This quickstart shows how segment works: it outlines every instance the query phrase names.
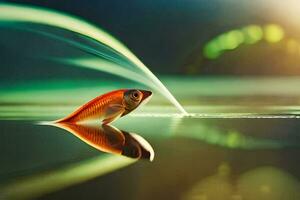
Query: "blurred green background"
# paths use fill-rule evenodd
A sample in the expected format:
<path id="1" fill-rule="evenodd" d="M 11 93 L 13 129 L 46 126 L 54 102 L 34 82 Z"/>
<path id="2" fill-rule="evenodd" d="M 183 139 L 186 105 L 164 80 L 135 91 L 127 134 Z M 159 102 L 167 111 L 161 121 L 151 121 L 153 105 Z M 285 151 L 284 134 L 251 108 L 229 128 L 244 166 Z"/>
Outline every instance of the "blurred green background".
<path id="1" fill-rule="evenodd" d="M 87 101 L 103 93 L 120 88 L 151 88 L 151 84 L 129 77 L 120 77 L 100 71 L 89 62 L 86 67 L 78 67 L 66 62 L 57 62 L 57 58 L 69 58 L 70 63 L 89 54 L 54 37 L 63 37 L 104 52 L 115 52 L 104 45 L 100 46 L 90 39 L 69 31 L 38 24 L 1 23 L 0 28 L 0 184 L 0 199 L 180 199 L 219 200 L 300 199 L 299 141 L 300 83 L 300 2 L 296 0 L 279 1 L 275 0 L 155 0 L 149 1 L 93 0 L 85 1 L 81 0 L 65 1 L 52 0 L 48 1 L 0 1 L 6 3 L 17 3 L 51 9 L 79 17 L 105 30 L 124 44 L 161 80 L 190 115 L 186 117 L 181 116 L 176 108 L 157 90 L 150 102 L 130 115 L 120 119 L 114 125 L 122 130 L 140 135 L 151 144 L 155 152 L 154 162 L 136 160 L 100 152 L 66 131 L 54 127 L 37 125 L 38 122 L 57 119 L 66 115 Z M 52 35 L 45 38 L 45 33 Z M 124 68 L 128 64 L 125 59 Z"/>

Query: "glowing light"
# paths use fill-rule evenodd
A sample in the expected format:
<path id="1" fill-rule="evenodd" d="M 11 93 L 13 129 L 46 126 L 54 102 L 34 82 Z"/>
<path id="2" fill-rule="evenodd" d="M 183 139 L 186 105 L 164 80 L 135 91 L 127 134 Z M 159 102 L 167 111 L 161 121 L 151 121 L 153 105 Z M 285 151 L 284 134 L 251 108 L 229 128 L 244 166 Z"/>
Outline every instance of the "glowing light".
<path id="1" fill-rule="evenodd" d="M 204 48 L 204 54 L 207 58 L 212 59 L 214 59 L 221 55 L 224 50 L 231 50 L 237 48 L 244 40 L 244 36 L 242 32 L 238 30 L 233 30 L 228 32 L 218 36 L 218 37 L 210 41 Z"/>
<path id="2" fill-rule="evenodd" d="M 217 42 L 218 46 L 218 50 L 220 51 L 224 50 L 228 48 L 226 43 L 227 43 L 226 33 L 225 33 L 223 34 L 222 34 L 216 37 L 215 41 Z"/>
<path id="3" fill-rule="evenodd" d="M 104 31 L 93 25 L 81 19 L 57 12 L 45 9 L 34 7 L 19 6 L 12 4 L 0 4 L 0 21 L 7 22 L 24 22 L 42 24 L 46 25 L 60 28 L 74 32 L 82 35 L 92 39 L 101 43 L 111 48 L 117 52 L 124 56 L 141 72 L 154 84 L 149 84 L 149 86 L 159 92 L 173 103 L 183 114 L 188 114 L 175 98 L 169 91 L 161 82 L 140 60 L 127 48 L 120 42 L 116 39 Z"/>
<path id="4" fill-rule="evenodd" d="M 263 28 L 258 25 L 251 25 L 243 27 L 240 29 L 235 29 L 217 36 L 213 39 L 208 42 L 204 47 L 203 52 L 205 57 L 209 59 L 214 59 L 222 55 L 225 51 L 232 50 L 237 48 L 243 44 L 254 44 L 260 41 L 264 38 L 268 42 L 273 43 L 278 42 L 282 40 L 284 36 L 284 31 L 279 25 L 273 24 L 268 24 Z"/>
<path id="5" fill-rule="evenodd" d="M 204 47 L 203 52 L 205 57 L 209 59 L 214 59 L 218 57 L 226 51 L 228 50 L 232 50 L 237 48 L 242 44 L 253 44 L 259 41 L 263 38 L 263 31 L 261 27 L 256 25 L 250 25 L 239 29 L 235 29 L 228 32 L 226 32 L 218 36 L 207 43 Z"/>
<path id="6" fill-rule="evenodd" d="M 223 50 L 231 50 L 236 48 L 242 43 L 244 38 L 243 34 L 239 31 L 235 30 L 232 30 L 217 37 L 217 39 L 219 43 L 219 45 L 222 49 Z"/>
<path id="7" fill-rule="evenodd" d="M 300 199 L 299 185 L 299 181 L 296 177 L 281 169 L 273 167 L 263 166 L 247 171 L 241 175 L 232 174 L 230 173 L 226 176 L 220 176 L 219 174 L 215 174 L 211 176 L 203 178 L 198 182 L 195 183 L 183 196 L 185 200 L 195 199 L 202 200 L 220 199 L 243 200 L 249 199 L 262 200 L 260 199 L 268 200 L 291 199 Z M 234 177 L 235 181 L 231 181 Z M 216 187 L 218 190 L 216 193 Z"/>
<path id="8" fill-rule="evenodd" d="M 8 199 L 29 199 L 38 197 L 44 194 L 58 190 L 76 184 L 83 182 L 88 180 L 111 172 L 136 162 L 136 160 L 119 156 L 101 156 L 85 161 L 60 169 L 41 174 L 23 179 L 9 184 L 5 186 L 0 189 L 0 193 L 4 197 Z"/>
<path id="9" fill-rule="evenodd" d="M 240 135 L 236 132 L 229 132 L 228 134 L 227 141 L 227 145 L 232 148 L 234 148 L 238 146 L 240 144 L 238 143 L 242 143 L 244 141 L 240 139 Z"/>
<path id="10" fill-rule="evenodd" d="M 249 25 L 242 29 L 244 33 L 245 37 L 245 41 L 243 41 L 247 44 L 253 44 L 257 42 L 263 38 L 263 31 L 261 27 L 257 25 Z"/>
<path id="11" fill-rule="evenodd" d="M 271 43 L 275 43 L 281 41 L 283 39 L 284 35 L 284 30 L 279 26 L 275 24 L 269 24 L 271 25 L 266 25 L 264 28 L 264 30 L 265 40 Z"/>
<path id="12" fill-rule="evenodd" d="M 281 169 L 273 167 L 263 166 L 264 167 L 259 167 L 244 173 L 238 179 L 236 188 L 240 195 L 247 198 L 244 199 L 261 199 L 270 200 L 281 199 L 282 196 L 285 199 L 299 199 L 300 195 L 299 190 L 299 181 L 296 177 Z"/>
<path id="13" fill-rule="evenodd" d="M 212 59 L 217 58 L 220 54 L 219 48 L 217 43 L 214 41 L 212 41 L 208 43 L 204 48 L 204 54 L 207 58 Z"/>
<path id="14" fill-rule="evenodd" d="M 184 120 L 177 129 L 177 131 L 175 134 L 182 136 L 180 137 L 185 137 L 189 138 L 198 139 L 207 143 L 233 149 L 254 149 L 267 148 L 274 149 L 289 145 L 289 143 L 282 141 L 278 141 L 271 139 L 260 139 L 248 136 L 236 131 L 225 131 L 215 127 L 211 127 L 204 124 L 199 124 L 195 125 L 191 123 L 189 124 L 184 124 Z"/>
<path id="15" fill-rule="evenodd" d="M 234 49 L 238 47 L 238 45 L 239 45 L 244 42 L 244 36 L 242 32 L 238 30 L 233 30 L 231 31 L 226 34 L 227 48 L 230 49 Z"/>
<path id="16" fill-rule="evenodd" d="M 140 80 L 142 81 L 147 85 L 152 83 L 144 77 L 137 73 L 133 71 L 123 68 L 118 65 L 111 62 L 109 62 L 105 60 L 97 58 L 74 58 L 70 59 L 66 58 L 68 59 L 54 59 L 60 62 L 74 66 L 82 67 L 86 67 L 92 69 L 94 69 L 107 72 L 108 73 L 120 76 L 133 81 Z"/>

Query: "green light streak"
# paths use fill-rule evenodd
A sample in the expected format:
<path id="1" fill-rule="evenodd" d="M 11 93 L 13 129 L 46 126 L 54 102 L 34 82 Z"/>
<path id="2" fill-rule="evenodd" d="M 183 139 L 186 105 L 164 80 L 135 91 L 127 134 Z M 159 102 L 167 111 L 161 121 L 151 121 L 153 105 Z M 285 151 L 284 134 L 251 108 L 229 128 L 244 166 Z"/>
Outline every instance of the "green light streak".
<path id="1" fill-rule="evenodd" d="M 91 179 L 114 171 L 127 166 L 136 162 L 136 160 L 120 156 L 114 156 L 110 155 L 108 156 L 101 156 L 85 161 L 65 167 L 64 168 L 36 175 L 15 181 L 7 184 L 0 187 L 0 194 L 3 196 L 0 196 L 6 199 L 29 199 L 36 198 L 49 193 L 80 183 L 87 181 Z"/>
<path id="2" fill-rule="evenodd" d="M 120 67 L 120 65 L 115 64 L 102 59 L 96 58 L 72 58 L 68 59 L 54 59 L 60 62 L 74 66 L 85 67 L 102 71 L 112 74 L 120 76 L 127 79 L 147 85 L 151 85 L 151 82 L 139 74 L 125 68 Z M 157 88 L 154 89 L 158 90 Z"/>
<path id="3" fill-rule="evenodd" d="M 238 30 L 234 30 L 229 32 L 226 34 L 226 49 L 231 50 L 232 50 L 236 48 L 242 43 L 244 38 L 243 34 L 239 31 Z"/>
<path id="4" fill-rule="evenodd" d="M 218 44 L 216 41 L 212 41 L 208 43 L 204 48 L 204 54 L 207 58 L 212 59 L 217 58 L 220 54 Z"/>
<path id="5" fill-rule="evenodd" d="M 229 50 L 233 50 L 237 48 L 243 44 L 255 44 L 265 38 L 266 41 L 271 43 L 278 42 L 283 39 L 284 35 L 283 29 L 278 25 L 272 24 L 268 24 L 263 28 L 258 25 L 251 25 L 243 27 L 239 29 L 235 29 L 221 34 L 217 36 L 211 40 L 206 43 L 203 49 L 203 53 L 206 58 L 211 59 L 215 59 L 221 55 L 225 52 Z"/>
<path id="6" fill-rule="evenodd" d="M 221 50 L 232 50 L 236 48 L 243 42 L 244 38 L 244 37 L 241 31 L 237 30 L 232 30 L 217 37 L 216 39 L 218 42 L 220 49 Z"/>
<path id="7" fill-rule="evenodd" d="M 55 12 L 50 10 L 34 7 L 19 6 L 11 4 L 0 4 L 0 21 L 6 21 L 25 22 L 41 24 L 52 26 L 60 28 L 81 34 L 91 38 L 112 48 L 121 53 L 138 66 L 143 65 L 139 59 L 134 55 L 121 43 L 113 37 L 104 31 L 85 21 L 75 17 L 65 14 L 60 13 L 56 11 Z"/>
<path id="8" fill-rule="evenodd" d="M 216 42 L 217 40 L 219 50 L 221 50 L 221 51 L 226 49 L 228 48 L 227 33 L 223 33 L 225 34 L 222 34 L 217 37 L 216 38 Z"/>
<path id="9" fill-rule="evenodd" d="M 97 43 L 97 47 L 102 50 L 95 49 L 71 39 L 57 35 L 52 34 L 44 31 L 26 27 L 22 24 L 18 24 L 17 26 L 12 26 L 12 28 L 19 29 L 30 32 L 37 33 L 46 37 L 57 40 L 64 43 L 69 44 L 69 45 L 77 48 L 91 55 L 97 56 L 99 60 L 103 60 L 106 64 L 112 62 L 115 68 L 117 66 L 122 73 L 123 68 L 129 68 L 134 71 L 135 67 L 124 57 L 120 54 L 112 49 L 100 43 Z M 107 67 L 107 68 L 101 70 L 101 67 L 99 70 L 110 73 L 110 71 L 116 71 L 113 69 L 111 70 L 111 69 Z M 133 81 L 137 81 L 140 80 L 142 81 L 144 79 L 137 79 Z M 98 70 L 98 68 L 94 68 L 92 69 Z M 89 40 L 89 37 L 84 39 Z M 88 66 L 80 66 L 83 67 L 90 67 Z M 118 75 L 120 74 L 113 73 L 113 74 Z M 101 61 L 99 61 L 100 63 L 101 65 Z"/>
<path id="10" fill-rule="evenodd" d="M 222 130 L 217 128 L 217 127 L 205 125 L 204 123 L 199 123 L 195 124 L 190 120 L 184 119 L 177 128 L 175 134 L 175 136 L 179 137 L 183 137 L 195 139 L 200 140 L 206 143 L 223 147 L 234 149 L 243 149 L 247 150 L 260 149 L 264 148 L 271 149 L 283 148 L 287 146 L 296 146 L 292 142 L 288 142 L 262 138 L 257 138 L 246 136 L 241 133 L 237 131 L 227 130 Z"/>
<path id="11" fill-rule="evenodd" d="M 239 133 L 235 131 L 230 131 L 232 132 L 228 132 L 227 145 L 228 147 L 233 148 L 238 147 L 239 143 L 239 141 L 241 141 L 240 135 Z"/>
<path id="12" fill-rule="evenodd" d="M 245 37 L 245 44 L 254 44 L 261 40 L 263 37 L 263 31 L 261 27 L 257 25 L 252 25 L 248 26 L 242 29 L 244 33 Z"/>
<path id="13" fill-rule="evenodd" d="M 154 89 L 159 92 L 173 103 L 183 114 L 187 114 L 183 108 L 169 91 L 153 73 L 127 48 L 124 45 L 104 31 L 89 23 L 81 19 L 57 12 L 45 9 L 33 7 L 19 6 L 12 4 L 0 4 L 0 21 L 7 22 L 24 22 L 41 24 L 56 27 L 75 32 L 99 42 L 113 49 L 128 59 L 135 66 L 138 71 L 143 73 L 153 84 L 148 84 L 149 87 Z"/>

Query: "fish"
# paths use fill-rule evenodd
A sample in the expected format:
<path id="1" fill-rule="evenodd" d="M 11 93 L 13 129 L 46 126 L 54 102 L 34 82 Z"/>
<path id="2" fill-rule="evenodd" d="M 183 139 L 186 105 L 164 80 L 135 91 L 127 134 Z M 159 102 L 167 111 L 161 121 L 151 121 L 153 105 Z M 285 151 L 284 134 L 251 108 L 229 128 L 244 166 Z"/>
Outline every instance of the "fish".
<path id="1" fill-rule="evenodd" d="M 137 108 L 143 102 L 148 99 L 153 95 L 151 91 L 135 89 L 120 89 L 118 90 L 112 91 L 105 94 L 99 96 L 93 99 L 81 106 L 76 110 L 69 115 L 61 119 L 54 121 L 56 123 L 66 122 L 73 123 L 79 123 L 87 121 L 96 120 L 100 120 L 104 124 L 108 124 L 128 114 Z"/>
<path id="2" fill-rule="evenodd" d="M 144 138 L 137 134 L 121 130 L 111 125 L 105 125 L 103 124 L 100 126 L 89 124 L 76 124 L 72 123 L 60 122 L 60 123 L 51 124 L 56 127 L 61 128 L 71 133 L 87 144 L 103 152 L 114 154 L 122 155 L 128 157 L 136 159 L 147 159 L 153 162 L 154 156 L 154 151 L 152 147 Z"/>

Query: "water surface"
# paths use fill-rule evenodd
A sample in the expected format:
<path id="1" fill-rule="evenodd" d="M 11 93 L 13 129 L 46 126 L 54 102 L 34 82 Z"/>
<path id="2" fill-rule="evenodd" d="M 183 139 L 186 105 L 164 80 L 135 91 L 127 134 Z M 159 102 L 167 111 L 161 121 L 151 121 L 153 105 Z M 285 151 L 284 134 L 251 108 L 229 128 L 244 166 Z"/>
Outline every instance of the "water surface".
<path id="1" fill-rule="evenodd" d="M 174 92 L 186 104 L 185 108 L 191 115 L 184 117 L 177 113 L 175 109 L 158 97 L 152 101 L 148 105 L 117 121 L 113 125 L 123 131 L 140 135 L 152 146 L 155 152 L 154 161 L 130 159 L 124 156 L 106 153 L 94 148 L 65 130 L 55 127 L 38 125 L 37 122 L 57 119 L 67 114 L 87 99 L 102 91 L 102 87 L 94 88 L 90 83 L 86 87 L 70 86 L 66 89 L 55 89 L 43 91 L 37 88 L 33 89 L 25 85 L 23 89 L 2 89 L 0 112 L 1 137 L 0 144 L 1 163 L 0 168 L 0 195 L 14 199 L 25 198 L 52 199 L 72 199 L 76 198 L 95 199 L 230 199 L 300 199 L 299 135 L 300 125 L 298 117 L 299 110 L 298 97 L 287 92 L 276 94 L 281 98 L 272 98 L 268 96 L 247 96 L 241 91 L 226 89 L 221 96 L 199 89 L 200 93 Z M 112 85 L 105 90 L 112 89 L 118 85 Z M 80 91 L 82 95 L 71 98 Z"/>

